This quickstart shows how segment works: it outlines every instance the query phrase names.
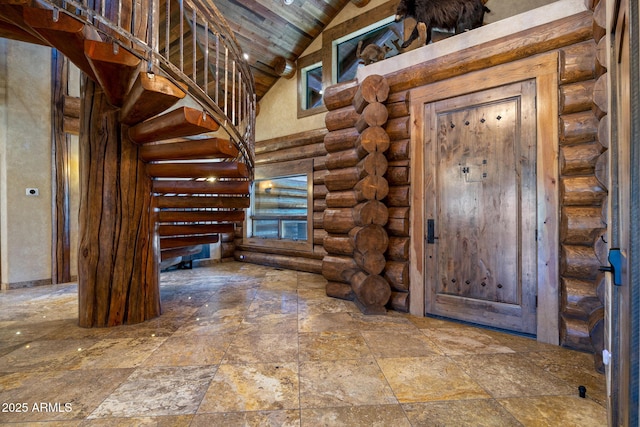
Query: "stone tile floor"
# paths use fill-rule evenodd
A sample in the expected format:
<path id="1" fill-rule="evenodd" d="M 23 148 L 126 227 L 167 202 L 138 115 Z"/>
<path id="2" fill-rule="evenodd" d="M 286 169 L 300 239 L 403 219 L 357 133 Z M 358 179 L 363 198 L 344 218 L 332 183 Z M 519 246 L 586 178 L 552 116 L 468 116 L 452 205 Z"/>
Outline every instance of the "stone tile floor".
<path id="1" fill-rule="evenodd" d="M 328 298 L 324 293 L 325 280 L 317 275 L 238 263 L 224 263 L 211 266 L 161 273 L 163 316 L 141 324 L 104 329 L 84 329 L 77 326 L 77 285 L 70 284 L 0 292 L 0 425 L 58 426 L 414 426 L 606 426 L 605 379 L 593 369 L 592 356 L 525 338 L 462 324 L 392 312 L 385 316 L 363 316 L 351 302 Z M 587 398 L 578 397 L 579 385 L 587 386 Z"/>

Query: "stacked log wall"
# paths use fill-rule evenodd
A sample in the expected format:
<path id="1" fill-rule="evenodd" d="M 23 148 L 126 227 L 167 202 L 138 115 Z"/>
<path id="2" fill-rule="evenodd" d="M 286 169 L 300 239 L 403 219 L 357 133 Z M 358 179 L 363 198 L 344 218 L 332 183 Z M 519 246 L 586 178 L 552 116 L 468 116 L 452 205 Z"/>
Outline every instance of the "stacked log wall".
<path id="1" fill-rule="evenodd" d="M 607 217 L 608 151 L 606 67 L 604 27 L 605 3 L 596 1 L 593 6 L 594 12 L 593 39 L 562 49 L 560 57 L 560 127 L 561 241 L 561 345 L 594 353 L 596 369 L 604 371 L 601 355 L 604 345 L 604 298 L 605 276 L 598 268 L 602 265 L 607 265 Z"/>
<path id="2" fill-rule="evenodd" d="M 410 206 L 410 156 L 410 90 L 391 93 L 387 102 L 387 109 L 389 113 L 389 121 L 385 127 L 390 139 L 390 147 L 388 153 L 389 166 L 386 177 L 389 183 L 389 194 L 386 202 L 389 207 L 389 220 L 386 227 L 390 241 L 387 253 L 387 263 L 384 274 L 392 289 L 390 305 L 395 311 L 409 312 L 409 288 Z"/>
<path id="3" fill-rule="evenodd" d="M 324 147 L 324 138 L 327 132 L 324 128 L 312 131 L 284 136 L 256 143 L 256 166 L 275 166 L 284 162 L 313 160 L 313 187 L 313 204 L 312 208 L 313 233 L 309 236 L 312 241 L 312 250 L 306 251 L 301 250 L 252 245 L 245 243 L 242 228 L 236 231 L 235 238 L 227 240 L 223 237 L 222 249 L 223 259 L 229 256 L 238 261 L 246 262 L 320 274 L 322 270 L 322 259 L 326 253 L 323 247 L 323 239 L 326 234 L 323 223 L 323 215 L 326 205 L 325 196 L 327 192 L 324 181 L 326 173 L 326 151 Z"/>
<path id="4" fill-rule="evenodd" d="M 385 255 L 389 240 L 385 229 L 389 216 L 388 207 L 381 201 L 387 197 L 389 186 L 385 176 L 388 169 L 388 163 L 385 153 L 389 147 L 389 138 L 383 127 L 387 123 L 388 113 L 383 102 L 387 99 L 389 88 L 382 76 L 371 76 L 357 86 L 338 87 L 324 96 L 329 110 L 325 119 L 329 132 L 325 138 L 327 175 L 324 180 L 328 191 L 326 198 L 327 208 L 324 213 L 324 227 L 328 234 L 324 240 L 324 247 L 328 254 L 323 261 L 323 274 L 328 281 L 326 289 L 327 295 L 339 298 L 354 300 L 364 314 L 382 314 L 391 295 L 391 288 L 382 273 L 386 265 Z"/>

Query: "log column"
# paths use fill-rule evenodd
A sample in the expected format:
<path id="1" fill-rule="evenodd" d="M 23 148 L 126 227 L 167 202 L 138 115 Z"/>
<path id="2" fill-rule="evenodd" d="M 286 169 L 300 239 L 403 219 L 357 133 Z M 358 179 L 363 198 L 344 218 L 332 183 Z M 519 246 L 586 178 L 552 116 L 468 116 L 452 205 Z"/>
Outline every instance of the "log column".
<path id="1" fill-rule="evenodd" d="M 369 76 L 356 90 L 350 104 L 337 107 L 327 114 L 326 123 L 329 130 L 346 134 L 352 126 L 358 133 L 350 133 L 348 138 L 334 138 L 328 134 L 324 144 L 328 152 L 326 165 L 329 172 L 325 178 L 327 207 L 323 221 L 327 235 L 324 246 L 328 254 L 323 263 L 323 273 L 328 280 L 327 294 L 334 297 L 354 299 L 364 314 L 381 314 L 386 312 L 385 306 L 390 298 L 391 290 L 387 280 L 381 275 L 386 265 L 385 253 L 388 246 L 388 236 L 384 228 L 389 218 L 388 208 L 382 201 L 388 194 L 388 183 L 384 176 L 389 165 L 384 153 L 389 147 L 389 138 L 382 126 L 387 122 L 388 112 L 383 103 L 388 98 L 389 88 L 384 78 L 380 76 Z"/>
<path id="2" fill-rule="evenodd" d="M 128 139 L 126 129 L 118 120 L 118 111 L 108 103 L 104 92 L 85 76 L 82 89 L 82 127 L 80 143 L 80 187 L 78 277 L 79 289 L 79 325 L 85 327 L 102 327 L 138 323 L 160 315 L 159 274 L 158 261 L 160 257 L 157 243 L 154 238 L 152 217 L 151 180 L 144 171 L 144 163 L 139 159 L 137 146 Z"/>

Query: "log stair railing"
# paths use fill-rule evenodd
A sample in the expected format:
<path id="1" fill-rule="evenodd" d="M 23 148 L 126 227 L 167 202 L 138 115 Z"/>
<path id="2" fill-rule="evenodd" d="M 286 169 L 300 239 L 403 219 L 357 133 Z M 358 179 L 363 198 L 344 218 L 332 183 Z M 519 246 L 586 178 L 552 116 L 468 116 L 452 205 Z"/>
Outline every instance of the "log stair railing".
<path id="1" fill-rule="evenodd" d="M 218 131 L 220 126 L 212 116 L 194 108 L 182 107 L 160 114 L 186 96 L 186 85 L 176 85 L 164 77 L 140 71 L 141 59 L 117 44 L 102 41 L 99 33 L 92 27 L 68 15 L 47 9 L 23 7 L 23 22 L 51 46 L 57 48 L 85 73 L 102 87 L 110 104 L 121 109 L 120 122 L 130 125 L 128 135 L 131 141 L 140 145 L 140 156 L 147 164 L 146 173 L 155 180 L 153 189 L 157 208 L 161 211 L 158 217 L 161 252 L 219 242 L 219 233 L 233 233 L 234 223 L 243 221 L 245 208 L 249 207 L 249 183 L 250 171 L 245 163 L 229 160 L 239 158 L 240 151 L 229 140 L 213 137 L 198 139 L 188 138 Z M 170 255 L 161 255 L 165 259 Z"/>

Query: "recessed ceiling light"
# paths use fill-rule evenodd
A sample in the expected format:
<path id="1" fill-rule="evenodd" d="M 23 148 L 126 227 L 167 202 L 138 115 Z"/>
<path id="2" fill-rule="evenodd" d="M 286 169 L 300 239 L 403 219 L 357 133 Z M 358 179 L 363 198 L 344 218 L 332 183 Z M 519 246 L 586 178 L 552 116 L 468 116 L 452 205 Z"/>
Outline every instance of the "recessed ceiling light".
<path id="1" fill-rule="evenodd" d="M 295 0 L 283 0 L 285 5 L 289 5 L 293 4 L 293 1 Z"/>

